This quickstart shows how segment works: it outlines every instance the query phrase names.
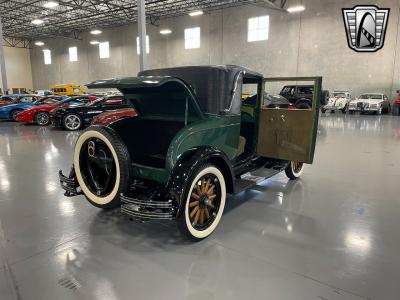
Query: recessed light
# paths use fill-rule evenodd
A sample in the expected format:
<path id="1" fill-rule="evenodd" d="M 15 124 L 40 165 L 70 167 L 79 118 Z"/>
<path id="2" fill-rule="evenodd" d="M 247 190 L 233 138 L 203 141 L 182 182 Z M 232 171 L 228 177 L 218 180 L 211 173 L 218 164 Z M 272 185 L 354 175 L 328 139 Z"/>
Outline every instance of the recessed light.
<path id="1" fill-rule="evenodd" d="M 94 35 L 98 35 L 102 33 L 102 31 L 97 29 L 90 31 L 90 34 Z"/>
<path id="2" fill-rule="evenodd" d="M 200 10 L 196 11 L 194 11 L 189 13 L 189 16 L 195 17 L 193 16 L 199 16 L 204 14 L 204 12 Z"/>
<path id="3" fill-rule="evenodd" d="M 305 10 L 305 7 L 302 5 L 298 5 L 300 6 L 293 6 L 288 8 L 287 11 L 290 13 L 300 12 Z"/>
<path id="4" fill-rule="evenodd" d="M 95 45 L 99 44 L 99 41 L 94 40 L 89 42 L 91 43 L 89 44 Z"/>
<path id="5" fill-rule="evenodd" d="M 44 23 L 44 21 L 40 19 L 35 19 L 30 22 L 35 25 L 40 25 Z"/>
<path id="6" fill-rule="evenodd" d="M 45 3 L 44 2 L 43 7 L 48 8 L 54 8 L 60 5 L 58 4 L 60 3 L 53 1 L 49 1 Z"/>
<path id="7" fill-rule="evenodd" d="M 44 42 L 38 41 L 34 43 L 36 44 L 34 45 L 39 46 L 43 46 L 46 44 Z"/>
<path id="8" fill-rule="evenodd" d="M 172 32 L 172 30 L 168 29 L 162 29 L 164 30 L 160 30 L 160 34 L 165 35 L 171 34 Z"/>

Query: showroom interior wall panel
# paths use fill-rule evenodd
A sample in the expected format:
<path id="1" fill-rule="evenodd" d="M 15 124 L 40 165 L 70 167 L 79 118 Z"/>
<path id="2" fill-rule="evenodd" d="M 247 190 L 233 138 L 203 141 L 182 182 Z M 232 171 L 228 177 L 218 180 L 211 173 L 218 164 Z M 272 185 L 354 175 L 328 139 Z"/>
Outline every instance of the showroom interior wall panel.
<path id="1" fill-rule="evenodd" d="M 4 47 L 4 53 L 6 64 L 6 71 L 8 84 L 8 88 L 11 90 L 13 88 L 20 88 L 33 89 L 32 74 L 31 62 L 30 55 L 30 51 L 27 49 Z M 1 75 L 0 77 L 0 87 L 1 85 Z"/>
<path id="2" fill-rule="evenodd" d="M 378 3 L 382 7 L 391 7 L 391 12 L 385 45 L 383 49 L 375 53 L 357 53 L 348 48 L 341 9 L 351 7 L 359 3 L 355 1 L 345 1 L 329 0 L 323 1 L 305 0 L 306 11 L 301 14 L 289 14 L 253 6 L 244 6 L 217 11 L 194 18 L 186 16 L 161 20 L 157 27 L 149 24 L 147 28 L 150 40 L 149 68 L 155 68 L 185 65 L 208 64 L 239 64 L 260 72 L 267 76 L 301 76 L 320 75 L 324 76 L 324 88 L 329 90 L 348 89 L 355 95 L 365 92 L 381 91 L 393 95 L 398 86 L 391 84 L 400 80 L 395 68 L 399 61 L 398 25 L 400 3 L 395 0 L 385 0 Z M 82 43 L 87 49 L 87 60 L 81 62 L 82 69 L 75 82 L 84 83 L 95 79 L 134 75 L 139 71 L 138 58 L 136 51 L 137 26 L 137 24 L 105 30 L 100 37 L 94 37 L 87 34 L 82 37 Z M 45 88 L 54 83 L 59 83 L 66 75 L 58 74 L 65 72 L 65 68 L 55 65 L 45 66 L 46 72 L 40 71 L 43 66 L 43 54 L 37 55 L 42 49 L 35 47 L 32 51 L 32 68 L 35 88 Z M 270 18 L 269 40 L 251 43 L 247 43 L 247 18 L 269 14 Z M 201 26 L 201 49 L 184 50 L 184 28 Z M 98 58 L 98 47 L 90 45 L 89 40 L 97 38 L 110 41 L 111 58 L 103 61 Z M 52 51 L 53 56 L 60 56 L 56 52 L 68 51 L 64 39 L 55 39 L 48 42 L 57 46 Z M 158 31 L 163 28 L 169 28 L 174 32 L 167 36 L 161 36 Z"/>

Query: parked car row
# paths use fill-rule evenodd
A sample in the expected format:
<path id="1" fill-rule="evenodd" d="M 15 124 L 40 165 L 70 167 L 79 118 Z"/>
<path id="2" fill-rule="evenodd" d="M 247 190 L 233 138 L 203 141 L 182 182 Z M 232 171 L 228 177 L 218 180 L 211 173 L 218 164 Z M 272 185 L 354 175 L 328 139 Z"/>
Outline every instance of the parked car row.
<path id="1" fill-rule="evenodd" d="M 116 112 L 95 120 L 101 124 L 115 120 L 124 116 L 131 116 L 136 113 L 128 104 L 124 97 L 117 94 L 112 96 L 96 97 L 92 95 L 83 95 L 71 97 L 64 96 L 50 95 L 43 97 L 36 95 L 8 95 L 0 98 L 0 120 L 11 120 L 28 124 L 36 124 L 42 126 L 52 125 L 70 131 L 75 131 L 90 125 L 95 117 L 105 112 Z"/>
<path id="2" fill-rule="evenodd" d="M 362 114 L 369 114 L 371 113 L 380 115 L 386 113 L 390 113 L 392 108 L 389 99 L 385 94 L 381 93 L 368 93 L 362 94 L 357 98 L 353 100 L 350 93 L 347 91 L 334 91 L 327 104 L 321 108 L 322 113 L 329 111 L 333 113 L 337 111 L 341 111 L 344 115 L 348 112 L 351 114 L 358 112 Z"/>

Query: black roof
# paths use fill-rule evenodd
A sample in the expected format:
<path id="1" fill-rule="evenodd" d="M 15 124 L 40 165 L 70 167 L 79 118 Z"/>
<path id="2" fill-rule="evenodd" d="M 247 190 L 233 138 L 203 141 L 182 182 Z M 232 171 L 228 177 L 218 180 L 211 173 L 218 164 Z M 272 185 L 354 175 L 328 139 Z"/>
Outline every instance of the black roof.
<path id="1" fill-rule="evenodd" d="M 244 78 L 251 78 L 255 80 L 260 80 L 263 78 L 262 74 L 250 70 L 246 68 L 234 65 L 216 65 L 212 66 L 187 66 L 171 68 L 157 69 L 143 71 L 138 74 L 139 77 L 158 76 L 169 76 L 179 78 L 192 88 L 196 96 L 202 110 L 205 112 L 218 114 L 222 111 L 228 111 L 234 113 L 240 113 L 240 108 L 241 90 L 238 90 L 238 82 Z"/>

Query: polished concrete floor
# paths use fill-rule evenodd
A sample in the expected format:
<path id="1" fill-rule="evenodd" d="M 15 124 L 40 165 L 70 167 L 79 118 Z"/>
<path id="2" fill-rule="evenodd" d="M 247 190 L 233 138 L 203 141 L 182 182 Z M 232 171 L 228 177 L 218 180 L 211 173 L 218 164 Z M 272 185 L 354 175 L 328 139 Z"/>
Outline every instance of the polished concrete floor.
<path id="1" fill-rule="evenodd" d="M 73 147 L 77 134 L 33 126 L 27 126 L 6 122 L 0 123 L 0 299 L 108 299 L 273 299 L 319 300 L 344 299 L 400 299 L 400 118 L 389 116 L 345 116 L 337 114 L 321 116 L 315 164 L 306 168 L 303 179 L 290 183 L 282 173 L 258 186 L 230 198 L 221 224 L 213 236 L 197 244 L 186 243 L 180 237 L 173 223 L 152 223 L 140 224 L 131 222 L 117 211 L 103 212 L 93 207 L 82 198 L 66 199 L 58 186 L 57 175 L 58 169 L 69 170 Z"/>

